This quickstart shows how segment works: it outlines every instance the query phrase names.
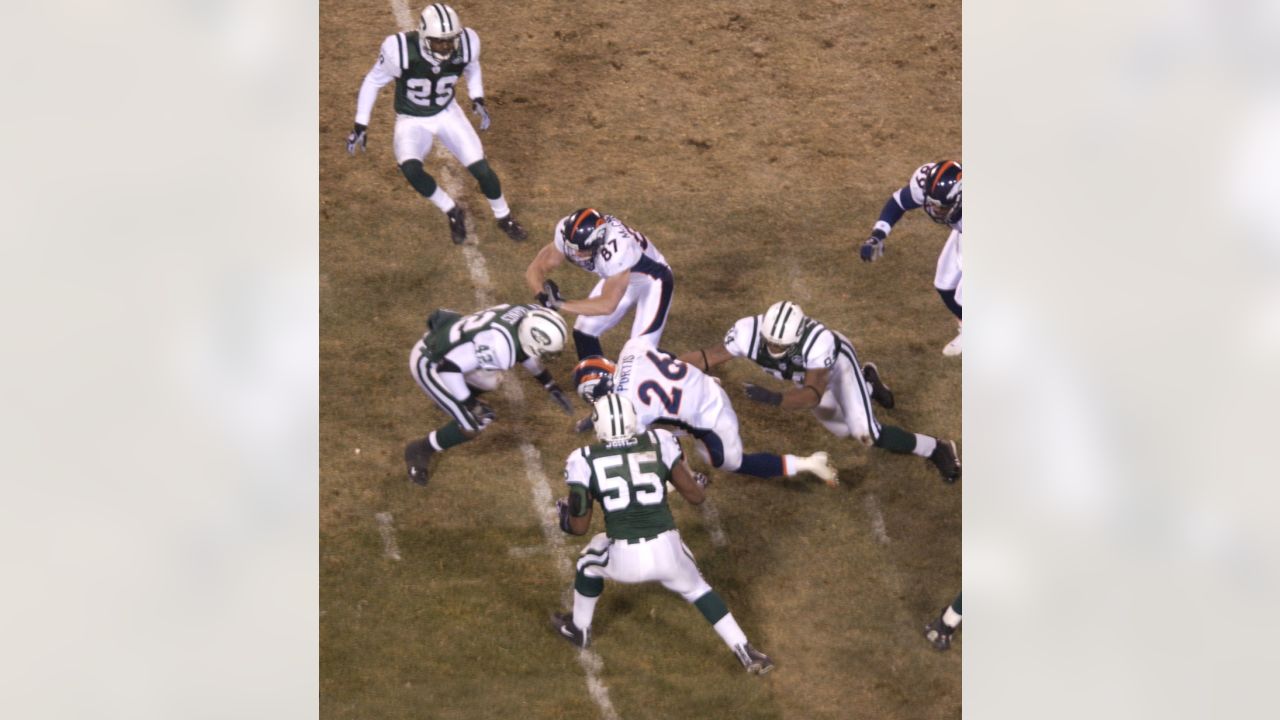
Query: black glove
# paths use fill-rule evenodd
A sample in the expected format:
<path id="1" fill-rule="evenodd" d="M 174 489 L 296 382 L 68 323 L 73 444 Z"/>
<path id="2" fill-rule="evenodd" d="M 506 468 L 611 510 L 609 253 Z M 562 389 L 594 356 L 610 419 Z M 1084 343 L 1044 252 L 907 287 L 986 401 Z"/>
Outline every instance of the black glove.
<path id="1" fill-rule="evenodd" d="M 354 155 L 357 148 L 367 151 L 367 126 L 359 123 L 355 123 L 353 131 L 347 136 L 347 149 L 348 153 Z"/>
<path id="2" fill-rule="evenodd" d="M 883 239 L 875 236 L 870 236 L 862 245 L 860 251 L 860 256 L 863 262 L 873 262 L 884 254 L 884 248 Z"/>
<path id="3" fill-rule="evenodd" d="M 558 385 L 553 384 L 545 388 L 549 393 L 554 401 L 564 410 L 565 414 L 572 416 L 573 412 L 573 408 L 571 403 L 563 391 Z"/>
<path id="4" fill-rule="evenodd" d="M 554 310 L 558 310 L 565 302 L 556 283 L 550 279 L 543 282 L 543 291 L 536 296 L 538 302 L 544 307 Z"/>
<path id="5" fill-rule="evenodd" d="M 491 121 L 490 115 L 487 111 L 484 100 L 482 97 L 473 99 L 472 104 L 472 109 L 480 118 L 480 124 L 479 129 L 484 132 L 489 128 Z"/>
<path id="6" fill-rule="evenodd" d="M 781 404 L 782 398 L 782 394 L 750 383 L 744 383 L 745 394 L 753 401 L 769 405 L 777 406 Z"/>
<path id="7" fill-rule="evenodd" d="M 483 430 L 496 419 L 496 415 L 493 409 L 473 396 L 464 404 L 472 413 L 476 419 L 480 429 Z"/>
<path id="8" fill-rule="evenodd" d="M 565 533 L 572 534 L 572 529 L 570 525 L 570 512 L 568 500 L 564 498 L 559 498 L 556 502 L 560 529 Z"/>

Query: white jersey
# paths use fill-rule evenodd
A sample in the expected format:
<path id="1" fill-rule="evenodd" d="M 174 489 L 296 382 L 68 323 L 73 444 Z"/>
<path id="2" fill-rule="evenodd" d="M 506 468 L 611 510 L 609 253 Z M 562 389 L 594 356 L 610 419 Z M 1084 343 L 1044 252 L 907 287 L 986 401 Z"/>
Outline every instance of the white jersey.
<path id="1" fill-rule="evenodd" d="M 667 264 L 663 255 L 643 234 L 629 227 L 615 217 L 606 215 L 604 219 L 605 224 L 604 239 L 594 257 L 586 260 L 579 259 L 573 251 L 567 247 L 560 230 L 571 216 L 562 219 L 556 226 L 553 241 L 557 249 L 572 263 L 603 278 L 611 277 L 620 273 L 634 271 L 652 275 L 659 268 L 666 268 Z"/>
<path id="2" fill-rule="evenodd" d="M 634 338 L 624 346 L 618 361 L 613 384 L 614 392 L 627 398 L 635 408 L 641 428 L 645 429 L 659 420 L 696 429 L 712 428 L 728 402 L 727 396 L 717 382 L 701 371 L 651 346 L 641 338 Z"/>

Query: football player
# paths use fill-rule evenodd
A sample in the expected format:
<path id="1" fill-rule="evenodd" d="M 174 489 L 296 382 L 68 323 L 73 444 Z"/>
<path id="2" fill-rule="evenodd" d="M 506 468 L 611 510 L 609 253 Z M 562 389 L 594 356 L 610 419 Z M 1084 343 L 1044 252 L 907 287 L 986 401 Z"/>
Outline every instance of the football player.
<path id="1" fill-rule="evenodd" d="M 872 399 L 889 409 L 894 406 L 893 394 L 880 378 L 877 367 L 871 362 L 860 366 L 852 344 L 845 336 L 806 316 L 798 305 L 784 301 L 773 304 L 764 314 L 739 319 L 728 332 L 723 344 L 686 353 L 680 357 L 684 363 L 708 370 L 736 357 L 747 357 L 777 379 L 794 381 L 795 386 L 781 393 L 748 383 L 745 394 L 754 401 L 794 410 L 812 409 L 814 415 L 837 437 L 853 437 L 865 444 L 901 454 L 911 453 L 928 459 L 940 472 L 944 481 L 951 483 L 960 478 L 960 465 L 953 442 L 877 423 L 871 408 Z"/>
<path id="2" fill-rule="evenodd" d="M 949 606 L 945 607 L 939 615 L 925 627 L 924 632 L 925 637 L 935 649 L 940 650 L 950 649 L 952 637 L 962 622 L 961 602 L 962 594 L 961 592 Z"/>
<path id="3" fill-rule="evenodd" d="M 818 452 L 806 457 L 765 453 L 744 454 L 738 419 L 728 397 L 716 379 L 662 351 L 653 348 L 642 338 L 634 338 L 625 345 L 616 365 L 601 357 L 588 358 L 576 365 L 574 381 L 579 395 L 589 403 L 606 392 L 614 392 L 628 400 L 637 413 L 641 429 L 645 429 L 654 424 L 665 424 L 685 429 L 700 442 L 699 448 L 702 458 L 718 469 L 764 478 L 795 475 L 809 471 L 831 486 L 838 485 L 837 471 L 830 465 L 827 452 Z"/>
<path id="4" fill-rule="evenodd" d="M 606 579 L 624 583 L 658 582 L 696 607 L 750 674 L 767 674 L 775 665 L 768 656 L 754 649 L 722 599 L 702 577 L 690 550 L 682 541 L 667 501 L 668 481 L 692 505 L 703 503 L 706 476 L 694 476 L 685 461 L 677 438 L 664 428 L 642 432 L 633 405 L 621 395 L 609 394 L 596 400 L 592 420 L 599 443 L 573 451 L 568 457 L 565 472 L 568 496 L 557 501 L 561 530 L 572 535 L 584 535 L 590 527 L 595 502 L 599 502 L 604 512 L 605 532 L 597 534 L 581 552 L 574 583 L 572 613 L 558 613 L 551 616 L 554 629 L 579 648 L 589 647 L 594 611 Z"/>
<path id="5" fill-rule="evenodd" d="M 557 223 L 552 242 L 544 246 L 526 270 L 526 281 L 540 303 L 549 308 L 576 314 L 573 336 L 579 360 L 592 356 L 604 356 L 599 336 L 618 323 L 635 307 L 631 338 L 642 338 L 656 348 L 666 323 L 674 285 L 674 277 L 661 252 L 642 234 L 609 215 L 604 215 L 592 208 L 582 208 Z M 548 274 L 566 260 L 601 277 L 587 299 L 564 301 L 555 282 L 547 279 Z"/>
<path id="6" fill-rule="evenodd" d="M 419 386 L 451 417 L 451 421 L 423 438 L 409 442 L 405 449 L 405 459 L 410 480 L 425 487 L 428 480 L 428 464 L 432 455 L 473 439 L 495 419 L 494 411 L 479 399 L 479 395 L 496 389 L 507 371 L 519 363 L 537 379 L 566 413 L 571 413 L 571 403 L 541 362 L 563 350 L 567 339 L 566 323 L 555 312 L 533 305 L 512 305 L 502 304 L 464 316 L 448 310 L 436 310 L 428 320 L 428 331 L 414 347 L 410 356 L 410 369 Z"/>
<path id="7" fill-rule="evenodd" d="M 951 229 L 950 235 L 938 259 L 934 282 L 935 288 L 946 306 L 957 318 L 958 326 L 962 331 L 962 168 L 959 162 L 945 160 L 923 165 L 916 170 L 908 184 L 895 192 L 886 203 L 868 238 L 860 248 L 860 258 L 871 263 L 883 255 L 887 237 L 894 226 L 907 210 L 923 207 L 927 215 L 936 222 Z M 957 336 L 944 347 L 943 354 L 949 356 L 962 355 L 962 337 L 959 329 Z"/>
<path id="8" fill-rule="evenodd" d="M 450 6 L 438 3 L 427 6 L 421 13 L 418 30 L 390 35 L 383 41 L 378 59 L 365 78 L 358 94 L 354 128 L 346 140 L 349 154 L 367 148 L 367 128 L 379 89 L 394 80 L 396 121 L 393 141 L 396 160 L 408 183 L 447 215 L 454 244 L 466 240 L 465 213 L 424 169 L 423 163 L 436 135 L 477 180 L 492 209 L 499 228 L 514 241 L 524 240 L 528 235 L 512 214 L 502 192 L 499 178 L 486 161 L 480 139 L 455 98 L 457 82 L 465 75 L 473 111 L 479 116 L 481 132 L 490 128 L 490 117 L 484 99 L 478 34 L 471 28 L 462 26 L 456 13 Z"/>

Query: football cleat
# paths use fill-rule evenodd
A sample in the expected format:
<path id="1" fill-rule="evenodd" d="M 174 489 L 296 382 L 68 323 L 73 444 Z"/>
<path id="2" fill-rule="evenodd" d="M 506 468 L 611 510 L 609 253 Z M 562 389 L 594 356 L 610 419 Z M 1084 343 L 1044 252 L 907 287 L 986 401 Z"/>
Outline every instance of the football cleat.
<path id="1" fill-rule="evenodd" d="M 760 675 L 768 674 L 774 667 L 774 663 L 770 657 L 752 647 L 750 643 L 735 646 L 734 652 L 746 671 L 751 674 Z"/>
<path id="2" fill-rule="evenodd" d="M 449 222 L 452 240 L 456 244 L 463 244 L 466 240 L 466 235 L 465 212 L 460 205 L 455 205 L 454 208 L 446 213 Z"/>
<path id="3" fill-rule="evenodd" d="M 940 616 L 924 627 L 924 636 L 932 645 L 936 649 L 942 651 L 948 650 L 951 646 L 951 642 L 955 629 L 946 625 Z"/>
<path id="4" fill-rule="evenodd" d="M 961 478 L 961 464 L 959 460 L 954 442 L 949 440 L 937 439 L 935 449 L 928 459 L 939 471 L 944 482 L 952 484 Z"/>
<path id="5" fill-rule="evenodd" d="M 864 379 L 872 385 L 872 399 L 887 409 L 891 409 L 895 406 L 894 396 L 891 390 L 883 382 L 879 375 L 877 366 L 873 363 L 867 363 L 863 365 L 862 371 Z"/>
<path id="6" fill-rule="evenodd" d="M 798 458 L 798 470 L 810 472 L 818 477 L 831 487 L 835 487 L 839 485 L 837 470 L 830 464 L 828 452 L 818 452 L 806 457 Z"/>
<path id="7" fill-rule="evenodd" d="M 554 613 L 551 618 L 552 626 L 559 635 L 581 649 L 586 649 L 590 643 L 590 628 L 583 630 L 574 625 L 571 613 Z"/>
<path id="8" fill-rule="evenodd" d="M 411 481 L 420 486 L 427 486 L 429 478 L 428 465 L 431 457 L 435 452 L 426 437 L 408 443 L 404 453 L 408 476 Z"/>
<path id="9" fill-rule="evenodd" d="M 962 325 L 958 327 L 957 336 L 943 348 L 942 352 L 943 356 L 954 357 L 962 355 Z"/>
<path id="10" fill-rule="evenodd" d="M 497 220 L 498 227 L 513 241 L 518 242 L 526 240 L 528 236 L 527 232 L 518 222 L 512 214 Z"/>

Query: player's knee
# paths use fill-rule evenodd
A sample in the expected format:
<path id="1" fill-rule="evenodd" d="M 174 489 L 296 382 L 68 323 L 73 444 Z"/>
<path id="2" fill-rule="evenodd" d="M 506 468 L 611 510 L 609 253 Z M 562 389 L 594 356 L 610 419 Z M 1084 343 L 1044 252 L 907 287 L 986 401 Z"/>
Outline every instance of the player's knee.
<path id="1" fill-rule="evenodd" d="M 484 195 L 490 199 L 496 199 L 502 195 L 500 182 L 496 174 L 490 167 L 484 158 L 466 167 L 468 171 L 476 178 Z"/>
<path id="2" fill-rule="evenodd" d="M 420 160 L 408 160 L 400 165 L 402 173 L 408 182 L 421 194 L 426 197 L 433 195 L 438 187 L 434 178 L 425 171 L 423 164 Z"/>

